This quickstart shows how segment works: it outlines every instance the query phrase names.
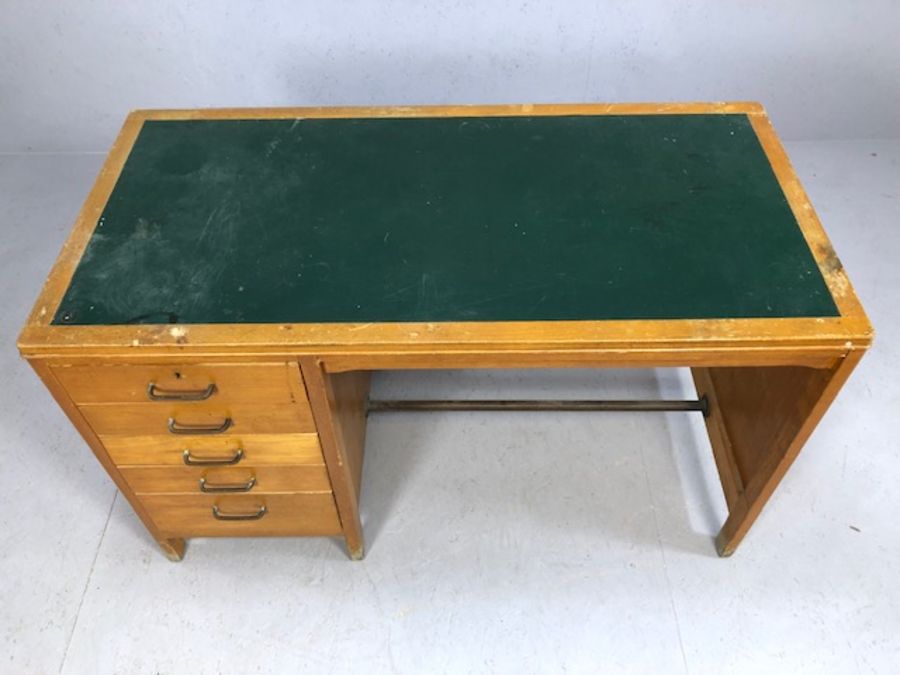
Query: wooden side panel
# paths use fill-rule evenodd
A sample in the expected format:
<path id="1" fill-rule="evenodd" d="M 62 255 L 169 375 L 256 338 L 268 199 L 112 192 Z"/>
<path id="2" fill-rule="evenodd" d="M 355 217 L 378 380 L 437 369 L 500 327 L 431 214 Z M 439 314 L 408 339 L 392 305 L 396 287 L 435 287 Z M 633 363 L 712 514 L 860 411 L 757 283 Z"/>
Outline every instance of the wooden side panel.
<path id="1" fill-rule="evenodd" d="M 730 448 L 731 458 L 739 476 L 742 489 L 729 503 L 730 514 L 717 538 L 717 549 L 723 557 L 732 554 L 756 519 L 864 352 L 860 350 L 850 352 L 831 369 L 814 369 L 798 367 L 766 368 L 710 368 L 704 376 L 716 397 L 716 405 L 725 434 L 718 438 L 710 432 L 714 448 Z M 723 478 L 727 496 L 730 489 Z"/>
<path id="2" fill-rule="evenodd" d="M 357 374 L 345 379 L 338 379 L 326 373 L 323 363 L 313 356 L 299 359 L 310 402 L 316 422 L 349 554 L 353 559 L 361 559 L 364 554 L 364 542 L 359 512 L 359 479 L 362 467 L 362 444 L 364 439 L 365 405 L 368 389 L 368 374 Z"/>
<path id="3" fill-rule="evenodd" d="M 745 485 L 773 454 L 783 454 L 812 409 L 831 375 L 831 371 L 794 367 L 775 368 L 714 368 L 708 370 L 742 481 Z"/>
<path id="4" fill-rule="evenodd" d="M 371 376 L 368 370 L 328 375 L 332 390 L 334 407 L 332 411 L 333 419 L 345 453 L 345 459 L 349 467 L 355 492 L 359 499 L 361 485 L 367 416 L 367 407 Z"/>
<path id="5" fill-rule="evenodd" d="M 707 368 L 693 368 L 692 373 L 697 391 L 698 397 L 707 397 L 709 411 L 705 419 L 706 426 L 727 505 L 729 509 L 734 507 L 744 491 L 743 481 L 739 470 L 730 438 L 723 415 L 720 401 Z"/>

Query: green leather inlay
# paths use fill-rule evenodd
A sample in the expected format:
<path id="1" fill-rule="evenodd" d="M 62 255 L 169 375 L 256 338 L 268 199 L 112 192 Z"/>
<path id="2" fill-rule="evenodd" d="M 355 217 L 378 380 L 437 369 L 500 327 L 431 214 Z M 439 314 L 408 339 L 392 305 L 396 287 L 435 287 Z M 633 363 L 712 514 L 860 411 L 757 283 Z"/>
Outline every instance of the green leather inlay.
<path id="1" fill-rule="evenodd" d="M 71 324 L 586 320 L 838 316 L 837 310 L 746 115 L 686 115 L 297 120 L 153 121 L 144 125 L 53 322 Z"/>

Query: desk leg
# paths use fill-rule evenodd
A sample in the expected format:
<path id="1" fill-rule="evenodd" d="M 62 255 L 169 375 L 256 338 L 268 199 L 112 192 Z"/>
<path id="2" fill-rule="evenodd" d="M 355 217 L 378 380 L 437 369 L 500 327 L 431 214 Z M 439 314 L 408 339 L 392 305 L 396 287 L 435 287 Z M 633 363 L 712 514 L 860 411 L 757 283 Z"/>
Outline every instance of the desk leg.
<path id="1" fill-rule="evenodd" d="M 366 424 L 366 411 L 371 373 L 361 371 L 333 374 L 327 373 L 319 360 L 314 358 L 301 358 L 300 364 L 321 444 L 349 555 L 354 560 L 361 560 L 364 556 L 364 541 L 359 512 L 359 504 Z"/>
<path id="2" fill-rule="evenodd" d="M 693 368 L 693 377 L 700 396 L 706 395 L 710 402 L 710 413 L 706 422 L 729 513 L 728 517 L 716 539 L 719 556 L 729 556 L 735 551 L 864 352 L 851 350 L 831 368 L 819 369 L 804 367 L 731 367 Z"/>
<path id="3" fill-rule="evenodd" d="M 158 543 L 163 552 L 170 561 L 177 562 L 182 560 L 184 556 L 186 545 L 185 539 L 180 538 L 176 538 L 172 539 L 167 539 L 159 540 Z"/>

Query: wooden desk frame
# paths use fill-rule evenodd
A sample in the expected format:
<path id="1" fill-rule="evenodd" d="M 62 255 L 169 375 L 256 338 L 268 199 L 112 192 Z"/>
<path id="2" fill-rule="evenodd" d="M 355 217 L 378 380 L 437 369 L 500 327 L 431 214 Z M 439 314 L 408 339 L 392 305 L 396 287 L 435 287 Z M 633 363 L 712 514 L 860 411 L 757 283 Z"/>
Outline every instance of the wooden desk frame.
<path id="1" fill-rule="evenodd" d="M 874 332 L 763 108 L 757 103 L 691 103 L 683 104 L 628 104 L 175 110 L 134 111 L 128 117 L 21 334 L 18 345 L 147 526 L 171 557 L 181 558 L 184 540 L 164 540 L 103 450 L 99 440 L 49 369 L 52 364 L 85 362 L 158 363 L 176 358 L 181 362 L 294 360 L 300 365 L 319 432 L 345 539 L 354 559 L 363 556 L 363 538 L 358 509 L 369 371 L 382 369 L 690 366 L 699 395 L 708 397 L 712 408 L 706 422 L 729 513 L 716 542 L 720 556 L 733 553 L 870 343 Z M 838 308 L 841 316 L 824 318 L 527 322 L 311 324 L 220 324 L 105 326 L 56 326 L 50 324 L 139 132 L 145 120 L 582 115 L 716 114 L 747 114 Z"/>

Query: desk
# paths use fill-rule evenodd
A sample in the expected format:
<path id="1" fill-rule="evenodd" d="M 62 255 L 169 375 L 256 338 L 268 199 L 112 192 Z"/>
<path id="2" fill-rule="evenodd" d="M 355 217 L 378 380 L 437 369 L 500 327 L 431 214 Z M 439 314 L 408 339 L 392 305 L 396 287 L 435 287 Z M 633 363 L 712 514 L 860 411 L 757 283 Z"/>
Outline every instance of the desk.
<path id="1" fill-rule="evenodd" d="M 353 559 L 364 555 L 359 506 L 370 371 L 383 369 L 605 367 L 690 367 L 698 391 L 697 401 L 644 405 L 703 411 L 729 514 L 716 541 L 720 555 L 733 553 L 871 341 L 873 331 L 762 107 L 751 103 L 137 111 L 129 115 L 20 336 L 19 347 L 155 539 L 172 559 L 182 558 L 186 538 L 201 536 L 342 535 Z M 560 402 L 507 402 L 505 407 L 551 409 Z M 581 401 L 583 409 L 643 405 Z M 375 409 L 429 405 L 376 401 Z"/>

